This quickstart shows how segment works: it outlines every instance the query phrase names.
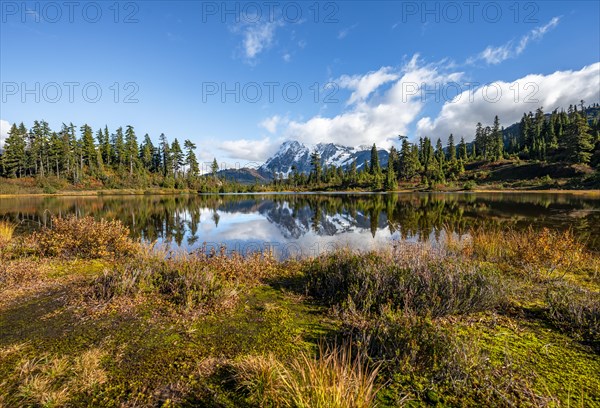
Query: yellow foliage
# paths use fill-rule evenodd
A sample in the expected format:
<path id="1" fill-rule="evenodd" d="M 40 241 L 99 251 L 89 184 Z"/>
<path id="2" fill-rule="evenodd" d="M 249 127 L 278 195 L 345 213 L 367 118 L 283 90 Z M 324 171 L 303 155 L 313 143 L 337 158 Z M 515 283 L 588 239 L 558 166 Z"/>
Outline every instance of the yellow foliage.
<path id="1" fill-rule="evenodd" d="M 67 218 L 52 218 L 52 227 L 43 229 L 33 235 L 33 240 L 42 256 L 56 256 L 68 258 L 72 257 L 93 259 L 100 258 L 125 256 L 133 254 L 137 251 L 138 245 L 130 238 L 128 229 L 118 220 L 110 221 L 103 219 L 98 221 L 91 217 L 85 217 L 79 218 L 72 216 Z"/>

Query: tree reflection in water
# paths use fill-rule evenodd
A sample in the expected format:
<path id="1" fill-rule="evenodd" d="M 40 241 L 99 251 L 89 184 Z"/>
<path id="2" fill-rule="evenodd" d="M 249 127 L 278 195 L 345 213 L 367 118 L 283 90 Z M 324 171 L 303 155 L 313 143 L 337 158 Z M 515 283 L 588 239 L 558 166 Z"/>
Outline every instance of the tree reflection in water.
<path id="1" fill-rule="evenodd" d="M 203 242 L 217 238 L 223 239 L 219 244 L 229 245 L 237 240 L 258 242 L 275 241 L 293 242 L 304 239 L 304 244 L 327 236 L 331 240 L 351 234 L 360 234 L 360 242 L 392 236 L 398 239 L 425 240 L 429 238 L 438 238 L 444 229 L 461 235 L 473 227 L 513 226 L 517 228 L 527 227 L 574 228 L 593 250 L 600 250 L 600 200 L 568 194 L 506 193 L 401 193 L 397 194 L 308 194 L 135 196 L 61 197 L 21 197 L 0 199 L 0 218 L 19 223 L 17 233 L 26 233 L 49 223 L 51 215 L 60 216 L 71 214 L 118 219 L 131 229 L 133 236 L 149 241 L 165 242 L 189 249 L 201 247 Z M 227 231 L 226 235 L 219 235 L 217 231 Z"/>

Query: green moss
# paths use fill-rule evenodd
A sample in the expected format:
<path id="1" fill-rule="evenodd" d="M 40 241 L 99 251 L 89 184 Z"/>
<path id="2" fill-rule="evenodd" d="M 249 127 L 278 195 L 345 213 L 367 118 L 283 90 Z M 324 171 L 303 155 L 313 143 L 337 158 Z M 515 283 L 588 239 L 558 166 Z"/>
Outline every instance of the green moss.
<path id="1" fill-rule="evenodd" d="M 273 354 L 282 362 L 305 350 L 315 350 L 318 342 L 348 341 L 350 321 L 355 333 L 377 322 L 385 322 L 381 327 L 382 342 L 393 325 L 382 320 L 385 308 L 369 308 L 369 314 L 357 314 L 356 310 L 328 309 L 323 299 L 305 297 L 307 278 L 298 273 L 304 265 L 279 264 L 278 275 L 267 282 L 243 283 L 236 287 L 238 299 L 230 308 L 213 310 L 206 314 L 183 312 L 161 297 L 143 292 L 102 301 L 88 296 L 93 280 L 115 262 L 108 260 L 42 260 L 48 266 L 37 287 L 10 288 L 12 301 L 0 304 L 0 406 L 27 405 L 19 390 L 24 381 L 20 367 L 27 361 L 45 358 L 74 362 L 90 349 L 102 352 L 101 369 L 107 378 L 93 387 L 69 389 L 69 404 L 75 406 L 208 406 L 239 407 L 252 406 L 232 378 L 231 365 L 249 355 Z M 413 324 L 397 325 L 397 349 L 404 348 L 408 357 L 396 365 L 390 364 L 381 369 L 380 383 L 385 385 L 379 395 L 380 406 L 456 406 L 501 405 L 508 400 L 518 405 L 581 406 L 600 406 L 600 356 L 597 351 L 561 332 L 547 321 L 544 297 L 549 282 L 529 279 L 494 262 L 476 264 L 488 275 L 499 278 L 508 300 L 482 308 L 444 314 L 440 317 L 422 316 L 422 329 Z M 573 284 L 597 287 L 597 277 L 573 273 L 566 278 Z M 399 306 L 392 316 L 402 316 L 404 312 Z M 373 352 L 368 356 L 376 362 L 379 355 Z M 364 347 L 356 336 L 354 347 Z M 331 285 L 333 293 L 340 290 L 340 285 Z M 431 353 L 421 359 L 418 353 Z M 449 347 L 436 347 L 447 342 Z"/>

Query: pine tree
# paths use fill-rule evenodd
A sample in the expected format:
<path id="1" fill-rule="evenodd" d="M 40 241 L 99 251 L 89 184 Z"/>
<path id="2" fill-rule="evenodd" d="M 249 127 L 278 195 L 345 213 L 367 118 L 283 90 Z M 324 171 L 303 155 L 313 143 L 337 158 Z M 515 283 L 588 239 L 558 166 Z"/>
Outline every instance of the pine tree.
<path id="1" fill-rule="evenodd" d="M 483 155 L 485 159 L 485 135 L 484 130 L 482 125 L 479 121 L 476 125 L 475 137 L 474 142 L 474 146 L 476 147 L 474 150 L 475 157 L 474 158 L 478 156 L 479 155 Z"/>
<path id="2" fill-rule="evenodd" d="M 374 143 L 371 150 L 370 169 L 370 173 L 373 175 L 378 175 L 382 172 L 381 171 L 377 149 L 375 144 Z"/>
<path id="3" fill-rule="evenodd" d="M 113 156 L 112 147 L 110 141 L 110 137 L 107 125 L 103 131 L 99 129 L 97 135 L 98 147 L 101 153 L 103 163 L 106 165 L 111 165 Z"/>
<path id="4" fill-rule="evenodd" d="M 137 168 L 138 147 L 137 138 L 133 126 L 127 125 L 125 133 L 125 145 L 124 149 L 125 155 L 125 163 L 129 168 L 129 172 L 131 176 L 133 173 L 135 168 Z"/>
<path id="5" fill-rule="evenodd" d="M 313 180 L 313 182 L 317 184 L 321 182 L 322 176 L 321 159 L 318 153 L 319 152 L 314 151 L 310 156 L 311 160 L 311 165 L 313 168 L 312 172 L 311 177 Z"/>
<path id="6" fill-rule="evenodd" d="M 145 134 L 143 142 L 140 148 L 139 158 L 143 168 L 151 172 L 157 171 L 154 165 L 155 149 L 151 139 L 148 134 Z"/>
<path id="7" fill-rule="evenodd" d="M 48 155 L 49 163 L 51 163 L 52 170 L 59 179 L 63 168 L 63 159 L 62 154 L 63 150 L 62 141 L 58 134 L 56 132 L 52 132 L 50 140 L 50 145 Z M 50 172 L 50 167 L 48 169 Z"/>
<path id="8" fill-rule="evenodd" d="M 357 171 L 357 164 L 356 159 L 354 159 L 351 165 L 349 176 L 350 182 L 352 183 L 356 183 L 357 179 L 358 172 Z"/>
<path id="9" fill-rule="evenodd" d="M 587 164 L 590 160 L 593 147 L 592 142 L 592 135 L 589 133 L 590 129 L 585 114 L 580 114 L 576 111 L 572 114 L 571 123 L 567 126 L 566 135 L 567 158 L 573 163 Z"/>
<path id="10" fill-rule="evenodd" d="M 85 124 L 80 129 L 82 134 L 81 139 L 81 155 L 82 163 L 87 164 L 91 171 L 98 169 L 97 154 L 94 142 L 93 133 L 91 127 Z"/>
<path id="11" fill-rule="evenodd" d="M 440 166 L 444 166 L 443 165 L 445 161 L 445 156 L 442 143 L 440 139 L 438 137 L 436 144 L 435 157 L 439 165 Z"/>
<path id="12" fill-rule="evenodd" d="M 126 146 L 125 144 L 122 127 L 119 127 L 116 131 L 115 135 L 113 135 L 113 142 L 112 140 L 113 148 L 112 148 L 114 155 L 114 159 L 111 161 L 115 163 L 120 167 L 124 164 L 127 156 Z"/>
<path id="13" fill-rule="evenodd" d="M 160 149 L 162 154 L 161 161 L 162 168 L 164 177 L 167 177 L 172 174 L 173 167 L 172 160 L 171 150 L 166 136 L 161 132 L 160 139 Z"/>
<path id="14" fill-rule="evenodd" d="M 385 186 L 387 191 L 392 191 L 397 189 L 397 180 L 394 169 L 394 164 L 392 160 L 388 160 L 387 172 L 386 177 L 386 184 Z"/>
<path id="15" fill-rule="evenodd" d="M 458 147 L 458 154 L 460 159 L 466 162 L 468 159 L 468 153 L 467 146 L 464 140 L 464 136 L 463 138 L 462 136 Z"/>
<path id="16" fill-rule="evenodd" d="M 217 173 L 219 170 L 219 166 L 216 158 L 214 158 L 214 159 L 211 166 L 211 172 L 213 176 L 214 177 L 216 178 Z"/>
<path id="17" fill-rule="evenodd" d="M 452 133 L 451 133 L 448 140 L 448 159 L 451 163 L 452 162 L 456 161 L 456 149 L 454 141 L 454 137 Z"/>
<path id="18" fill-rule="evenodd" d="M 494 160 L 499 160 L 503 153 L 503 138 L 498 116 L 496 115 L 494 118 L 493 124 L 486 149 L 486 152 L 490 151 L 487 155 Z"/>
<path id="19" fill-rule="evenodd" d="M 26 141 L 22 131 L 17 128 L 16 124 L 13 124 L 9 132 L 6 141 L 5 139 L 3 158 L 3 166 L 8 177 L 14 178 L 18 176 L 20 179 L 24 174 L 26 159 Z"/>
<path id="20" fill-rule="evenodd" d="M 407 137 L 402 137 L 402 143 L 400 152 L 399 165 L 400 172 L 399 176 L 403 179 L 409 181 L 418 173 L 420 165 L 419 160 L 419 154 L 418 147 L 408 142 Z"/>
<path id="21" fill-rule="evenodd" d="M 184 145 L 186 152 L 186 156 L 185 163 L 188 167 L 188 176 L 194 178 L 199 175 L 199 166 L 194 150 L 196 149 L 196 145 L 189 140 L 185 140 Z"/>
<path id="22" fill-rule="evenodd" d="M 171 146 L 171 150 L 173 169 L 173 173 L 176 178 L 179 174 L 181 169 L 185 162 L 184 159 L 184 155 L 180 145 L 177 138 L 175 138 Z"/>

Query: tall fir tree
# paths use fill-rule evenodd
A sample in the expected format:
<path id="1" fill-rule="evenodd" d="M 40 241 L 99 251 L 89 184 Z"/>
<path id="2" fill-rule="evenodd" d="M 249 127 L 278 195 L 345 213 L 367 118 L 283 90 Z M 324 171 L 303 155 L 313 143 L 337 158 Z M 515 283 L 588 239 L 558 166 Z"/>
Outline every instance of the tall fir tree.
<path id="1" fill-rule="evenodd" d="M 453 133 L 451 133 L 448 139 L 448 149 L 447 147 L 448 153 L 448 161 L 452 162 L 456 161 L 456 150 Z"/>

